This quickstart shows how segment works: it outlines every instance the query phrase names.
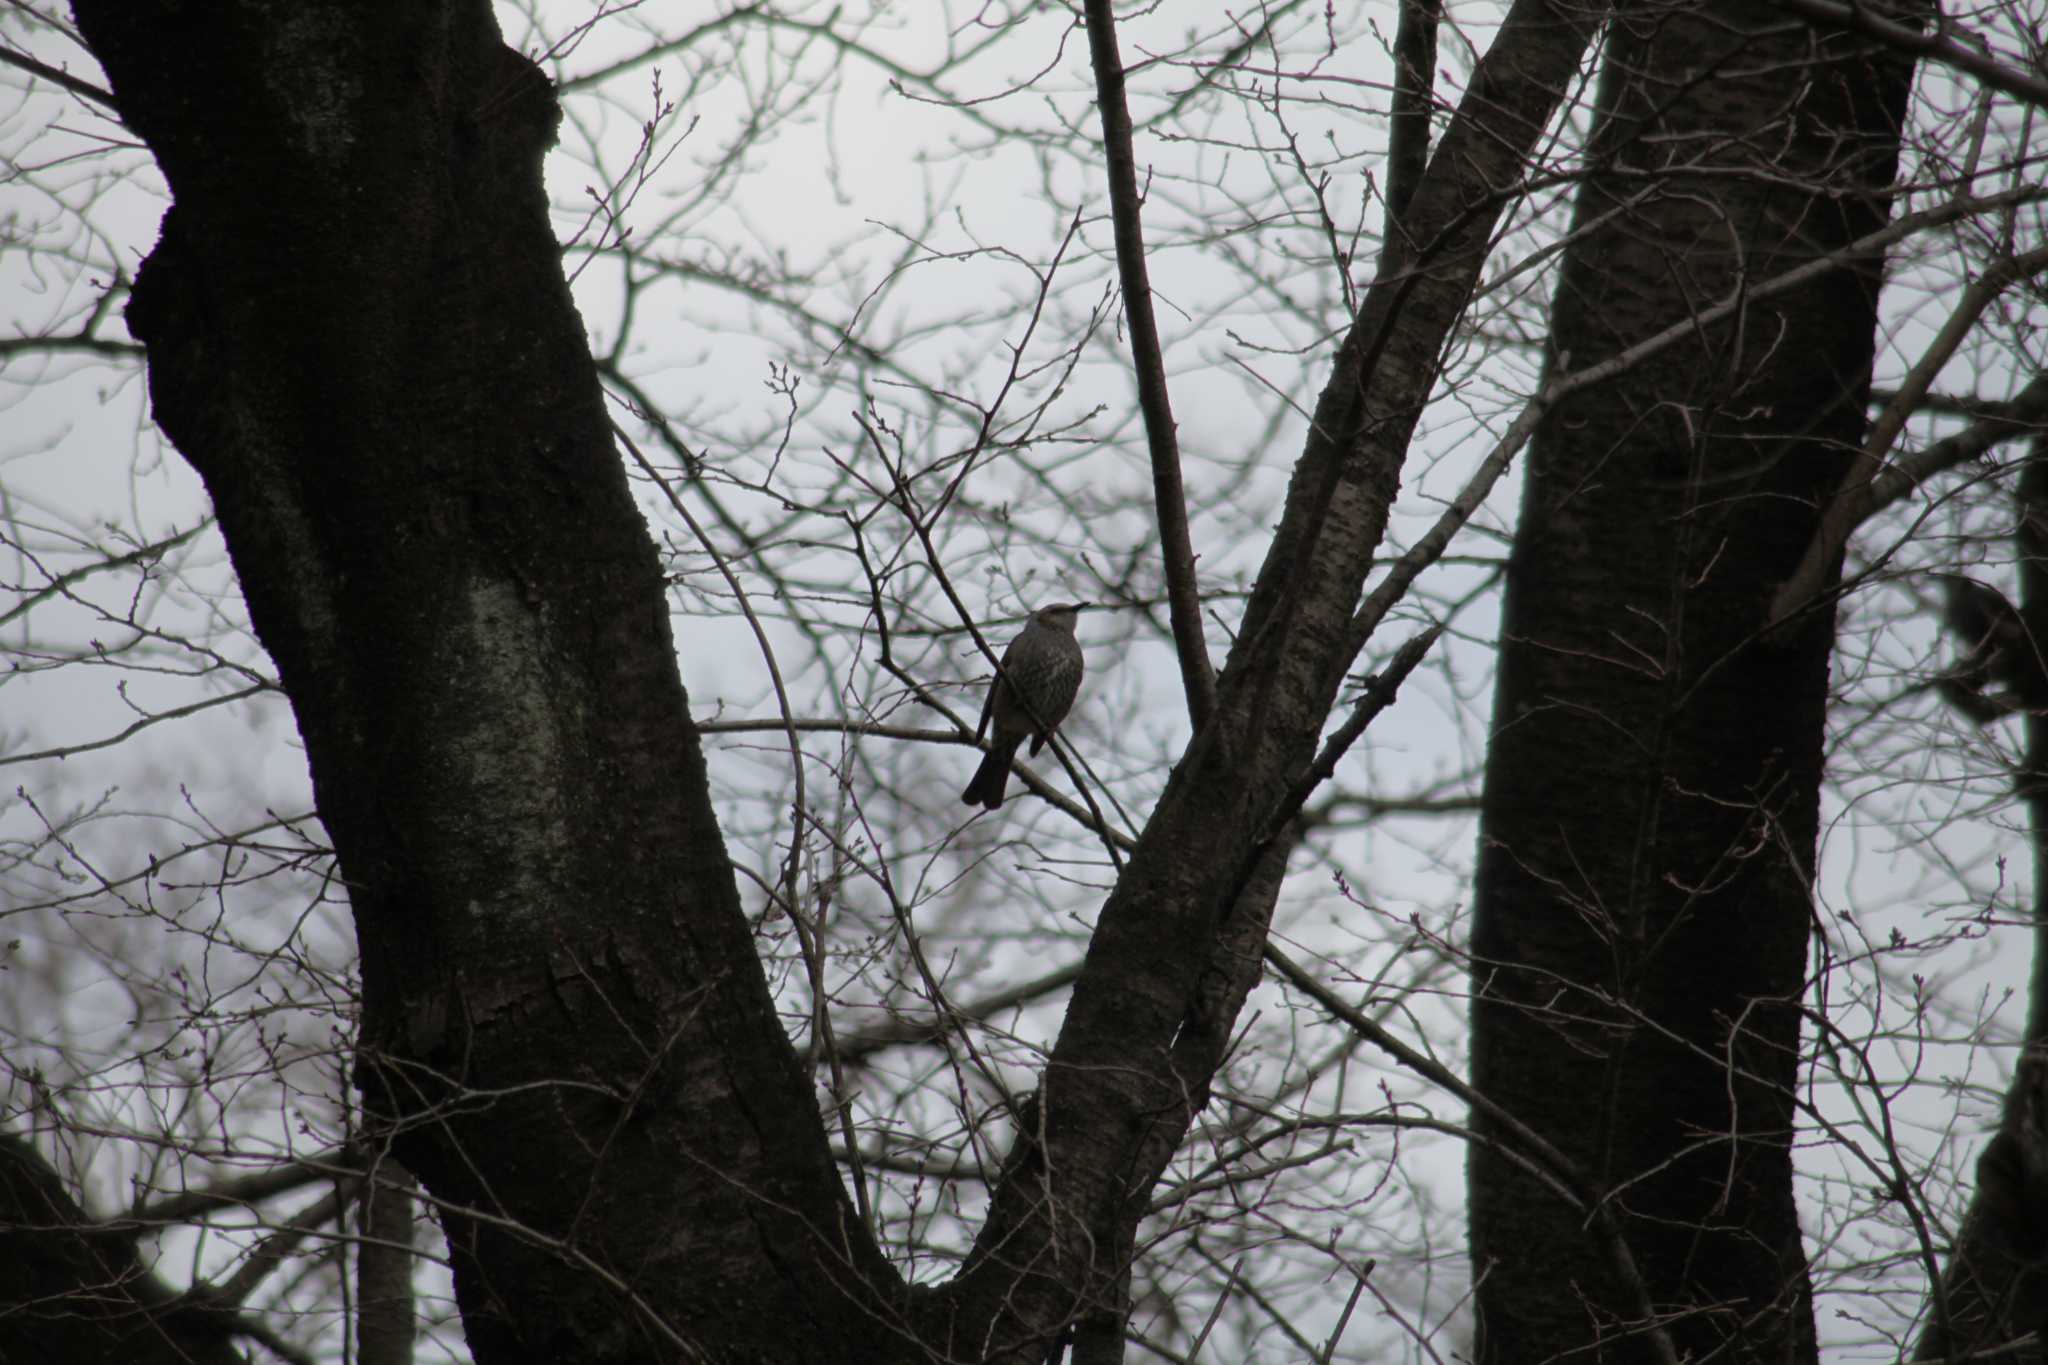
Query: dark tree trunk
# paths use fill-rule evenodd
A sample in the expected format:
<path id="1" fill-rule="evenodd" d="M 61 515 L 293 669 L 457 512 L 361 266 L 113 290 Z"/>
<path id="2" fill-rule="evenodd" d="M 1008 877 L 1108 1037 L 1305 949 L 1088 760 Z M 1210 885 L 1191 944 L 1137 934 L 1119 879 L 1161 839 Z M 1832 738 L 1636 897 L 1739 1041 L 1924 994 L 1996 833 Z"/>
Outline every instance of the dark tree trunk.
<path id="1" fill-rule="evenodd" d="M 2015 776 L 2016 793 L 2027 805 L 2033 856 L 2034 935 L 2026 1031 L 2000 1124 L 1979 1156 L 1971 1202 L 1948 1256 L 1915 1359 L 1933 1361 L 1993 1355 L 2003 1365 L 2044 1365 L 2048 1360 L 2048 923 L 2043 890 L 2048 883 L 2048 692 L 2048 435 L 2036 437 L 2019 481 L 2016 545 L 2019 557 L 2020 613 L 2030 645 L 2005 668 L 2007 693 L 2025 707 L 2025 760 Z"/>
<path id="2" fill-rule="evenodd" d="M 1474 920 L 1473 1068 L 1477 1088 L 1546 1135 L 1608 1193 L 1643 1283 L 1626 1285 L 1586 1231 L 1590 1220 L 1484 1144 L 1470 1154 L 1471 1218 L 1483 1360 L 1652 1360 L 1644 1303 L 1681 1355 L 1735 1361 L 1813 1359 L 1814 1322 L 1792 1186 L 1791 1137 L 1833 611 L 1823 605 L 1774 642 L 1759 641 L 1775 586 L 1798 562 L 1863 433 L 1880 266 L 1867 259 L 1763 304 L 1560 406 L 1533 439 L 1504 612 Z M 1632 4 L 1610 26 L 1593 154 L 1555 302 L 1552 363 L 1583 369 L 1758 280 L 1839 248 L 1883 223 L 1910 70 L 1848 37 L 1812 33 L 1763 4 Z"/>
<path id="3" fill-rule="evenodd" d="M 2018 663 L 2024 680 L 2019 690 L 2028 707 L 2025 723 L 2025 763 L 2018 777 L 2018 793 L 2026 804 L 2031 847 L 2034 924 L 2025 1044 L 2048 1047 L 2048 429 L 2034 437 L 2017 488 L 2018 524 L 2015 538 L 2020 564 L 2020 613 L 2030 647 Z M 2048 1207 L 2039 1212 L 2048 1221 Z"/>
<path id="4" fill-rule="evenodd" d="M 2048 1360 L 2048 1046 L 2036 1044 L 2022 1054 L 2006 1099 L 2001 1123 L 1977 1161 L 1975 1191 L 1952 1250 L 1914 1358 L 1923 1361 L 1997 1360 L 2001 1365 L 2041 1365 Z"/>
<path id="5" fill-rule="evenodd" d="M 825 1143 L 810 1082 L 779 1026 L 736 896 L 678 670 L 658 560 L 626 481 L 546 211 L 539 166 L 558 114 L 547 79 L 501 40 L 488 3 L 172 3 L 168 0 L 80 0 L 75 11 L 132 128 L 154 152 L 176 200 L 136 285 L 128 321 L 148 349 L 155 418 L 206 479 L 256 627 L 290 694 L 356 918 L 366 995 L 359 1080 L 370 1103 L 402 1124 L 394 1148 L 441 1201 L 469 1343 L 478 1360 L 674 1360 L 707 1348 L 722 1358 L 885 1359 L 897 1280 L 856 1225 Z"/>
<path id="6" fill-rule="evenodd" d="M 245 1335 L 234 1307 L 176 1294 L 146 1264 L 136 1245 L 144 1230 L 95 1227 L 88 1214 L 67 1191 L 61 1177 L 25 1138 L 0 1132 L 0 1362 L 61 1362 L 65 1365 L 242 1365 L 247 1359 L 234 1340 Z"/>

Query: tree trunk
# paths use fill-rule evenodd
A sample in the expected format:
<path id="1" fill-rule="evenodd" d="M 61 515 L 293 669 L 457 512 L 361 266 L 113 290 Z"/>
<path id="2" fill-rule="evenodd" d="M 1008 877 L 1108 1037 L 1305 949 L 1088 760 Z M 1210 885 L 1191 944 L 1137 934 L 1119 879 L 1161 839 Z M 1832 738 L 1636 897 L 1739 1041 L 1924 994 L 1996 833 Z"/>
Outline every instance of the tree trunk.
<path id="1" fill-rule="evenodd" d="M 65 1365 L 245 1365 L 234 1338 L 245 1335 L 235 1307 L 173 1292 L 137 1251 L 142 1229 L 95 1227 L 86 1210 L 68 1193 L 61 1177 L 28 1140 L 11 1133 L 0 1133 L 0 1362 L 61 1362 Z"/>
<path id="2" fill-rule="evenodd" d="M 1775 585 L 1799 562 L 1824 502 L 1852 467 L 1863 428 L 1880 270 L 1867 259 L 1757 306 L 1552 411 L 1532 442 L 1505 603 L 1474 915 L 1473 1069 L 1476 1087 L 1561 1147 L 1608 1197 L 1641 1281 L 1631 1286 L 1588 1236 L 1589 1219 L 1486 1144 L 1470 1153 L 1471 1233 L 1483 1360 L 1651 1360 L 1662 1350 L 1726 1360 L 1812 1360 L 1815 1330 L 1792 1185 L 1791 1145 L 1832 617 L 1824 604 L 1775 641 L 1759 641 Z M 1551 368 L 1582 369 L 1757 280 L 1840 248 L 1884 222 L 1910 68 L 1847 37 L 1809 32 L 1760 3 L 1626 5 L 1610 28 L 1593 150 L 1555 300 Z"/>
<path id="3" fill-rule="evenodd" d="M 393 1148 L 441 1202 L 469 1344 L 478 1360 L 885 1359 L 901 1285 L 854 1219 L 823 1137 L 809 1078 L 781 1030 L 741 912 L 677 668 L 660 565 L 626 481 L 548 217 L 539 167 L 558 114 L 546 77 L 502 42 L 486 0 L 180 4 L 165 0 L 80 0 L 76 17 L 108 73 L 127 123 L 153 150 L 175 198 L 127 313 L 148 352 L 155 418 L 206 480 L 258 632 L 291 695 L 323 818 L 341 857 L 360 942 L 365 996 L 358 1084 L 402 1126 Z"/>
<path id="4" fill-rule="evenodd" d="M 2048 564 L 2048 435 L 2036 437 L 2020 478 L 2017 496 L 2020 614 L 2032 647 L 2013 664 L 2011 695 L 2025 706 L 2025 761 L 2015 776 L 2016 793 L 2028 806 L 2035 924 L 2026 1031 L 1999 1127 L 1977 1159 L 1975 1189 L 1945 1266 L 1914 1358 L 1935 1361 L 1993 1354 L 2004 1365 L 2044 1365 L 2048 1360 L 2048 924 L 2043 887 L 2048 885 L 2048 690 Z M 2027 1346 L 2010 1347 L 2032 1334 Z"/>
<path id="5" fill-rule="evenodd" d="M 2032 953 L 2024 1044 L 2048 1047 L 2048 429 L 2034 436 L 2017 488 L 2018 522 L 2015 539 L 2019 560 L 2020 611 L 2030 647 L 2019 663 L 2026 682 L 2019 691 L 2028 708 L 2025 721 L 2025 763 L 2018 777 L 2018 794 L 2026 804 L 2032 859 L 2033 919 Z"/>
<path id="6" fill-rule="evenodd" d="M 397 1162 L 388 1159 L 374 1163 L 364 1177 L 358 1203 L 358 1224 L 362 1240 L 356 1249 L 356 1328 L 358 1365 L 411 1365 L 417 1333 L 413 1277 L 416 1259 L 413 1248 L 416 1180 Z"/>
<path id="7" fill-rule="evenodd" d="M 2037 1044 L 2023 1051 L 2006 1098 L 2002 1122 L 1977 1161 L 1975 1188 L 1914 1359 L 1925 1361 L 1997 1360 L 2002 1365 L 2041 1365 L 2048 1360 L 2048 1046 Z"/>

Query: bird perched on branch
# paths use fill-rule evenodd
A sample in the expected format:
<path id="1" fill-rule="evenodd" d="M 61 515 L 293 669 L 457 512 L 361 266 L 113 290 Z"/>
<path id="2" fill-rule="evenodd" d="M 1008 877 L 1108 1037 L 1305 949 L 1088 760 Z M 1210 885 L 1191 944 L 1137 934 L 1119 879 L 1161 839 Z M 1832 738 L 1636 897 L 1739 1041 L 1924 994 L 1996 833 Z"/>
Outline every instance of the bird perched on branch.
<path id="1" fill-rule="evenodd" d="M 1966 652 L 1936 681 L 1944 698 L 1982 726 L 2016 710 L 2033 710 L 2048 704 L 2048 675 L 2044 675 L 2043 660 L 2019 611 L 1996 588 L 1961 575 L 1937 574 L 1944 591 L 1943 623 Z"/>
<path id="2" fill-rule="evenodd" d="M 1083 676 L 1084 660 L 1075 635 L 1077 616 L 1089 603 L 1058 603 L 1039 608 L 1005 650 L 977 727 L 977 743 L 994 723 L 989 749 L 961 797 L 964 803 L 993 811 L 1002 805 L 1015 751 L 1027 737 L 1032 740 L 1030 754 L 1035 757 L 1070 710 Z"/>

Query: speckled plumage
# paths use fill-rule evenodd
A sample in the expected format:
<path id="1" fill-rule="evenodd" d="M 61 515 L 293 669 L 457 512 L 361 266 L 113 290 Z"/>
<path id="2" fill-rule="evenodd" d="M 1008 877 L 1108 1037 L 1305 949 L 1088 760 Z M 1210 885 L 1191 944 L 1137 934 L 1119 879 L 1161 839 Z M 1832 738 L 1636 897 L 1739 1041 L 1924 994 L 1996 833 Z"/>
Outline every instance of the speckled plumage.
<path id="1" fill-rule="evenodd" d="M 1084 672 L 1084 660 L 1074 632 L 1078 613 L 1089 604 L 1059 603 L 1039 608 L 1003 653 L 998 679 L 992 684 L 977 731 L 978 739 L 993 727 L 989 750 L 961 797 L 964 803 L 994 810 L 1001 807 L 1016 750 L 1027 737 L 1032 740 L 1030 752 L 1035 757 L 1072 707 Z"/>

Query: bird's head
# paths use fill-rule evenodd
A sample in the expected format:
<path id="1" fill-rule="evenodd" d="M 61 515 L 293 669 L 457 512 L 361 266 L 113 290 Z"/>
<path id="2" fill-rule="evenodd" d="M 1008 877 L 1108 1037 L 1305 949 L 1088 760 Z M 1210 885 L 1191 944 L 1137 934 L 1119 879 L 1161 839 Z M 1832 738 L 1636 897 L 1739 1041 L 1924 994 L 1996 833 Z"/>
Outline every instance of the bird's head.
<path id="1" fill-rule="evenodd" d="M 1038 608 L 1032 615 L 1037 624 L 1071 633 L 1075 630 L 1078 614 L 1093 604 L 1083 602 L 1079 603 L 1055 603 Z"/>

